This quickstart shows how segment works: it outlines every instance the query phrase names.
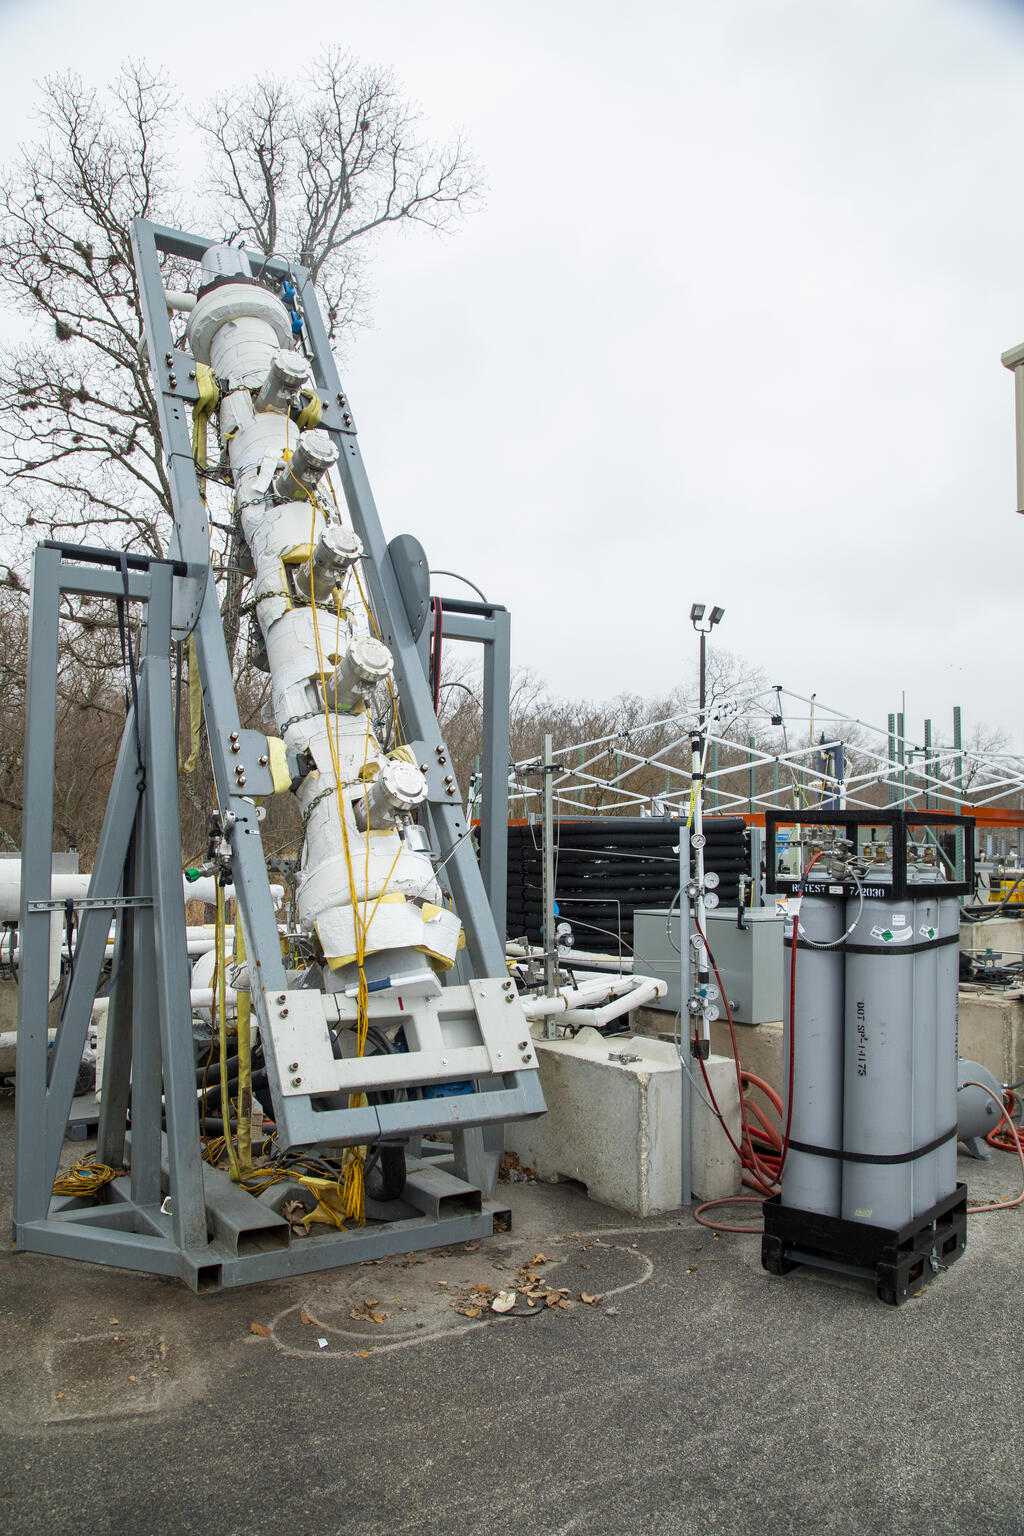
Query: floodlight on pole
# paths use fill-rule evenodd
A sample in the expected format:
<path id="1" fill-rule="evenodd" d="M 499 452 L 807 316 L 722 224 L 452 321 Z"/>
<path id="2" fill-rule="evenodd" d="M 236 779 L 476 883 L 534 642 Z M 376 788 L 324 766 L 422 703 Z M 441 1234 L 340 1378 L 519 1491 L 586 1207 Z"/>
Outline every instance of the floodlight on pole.
<path id="1" fill-rule="evenodd" d="M 694 603 L 691 607 L 690 614 L 691 623 L 697 624 L 703 619 L 705 611 L 705 604 Z"/>

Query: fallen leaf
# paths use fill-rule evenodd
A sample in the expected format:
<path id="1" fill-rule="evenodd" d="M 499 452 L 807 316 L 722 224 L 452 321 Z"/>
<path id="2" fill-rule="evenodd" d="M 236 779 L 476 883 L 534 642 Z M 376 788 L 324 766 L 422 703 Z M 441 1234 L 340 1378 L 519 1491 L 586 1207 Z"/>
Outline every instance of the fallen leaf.
<path id="1" fill-rule="evenodd" d="M 547 1256 L 542 1253 L 537 1253 L 531 1261 L 534 1265 L 550 1262 Z"/>
<path id="2" fill-rule="evenodd" d="M 491 1302 L 491 1309 L 498 1313 L 506 1313 L 510 1311 L 514 1308 L 516 1300 L 516 1292 L 506 1290 L 498 1293 Z"/>
<path id="3" fill-rule="evenodd" d="M 559 1308 L 566 1309 L 571 1308 L 572 1302 L 568 1297 L 563 1297 L 558 1300 L 557 1304 Z"/>
<path id="4" fill-rule="evenodd" d="M 119 1320 L 116 1318 L 112 1318 L 109 1320 L 110 1326 L 115 1326 L 119 1325 Z"/>
<path id="5" fill-rule="evenodd" d="M 250 1324 L 250 1332 L 261 1337 L 271 1337 L 271 1329 L 260 1323 L 254 1322 Z"/>
<path id="6" fill-rule="evenodd" d="M 314 1323 L 314 1319 L 308 1315 L 304 1308 L 300 1308 L 300 1324 L 307 1325 Z"/>
<path id="7" fill-rule="evenodd" d="M 590 1305 L 594 1304 L 601 1299 L 599 1296 L 590 1294 L 582 1291 L 579 1295 L 579 1300 L 584 1303 Z"/>
<path id="8" fill-rule="evenodd" d="M 370 1357 L 370 1352 L 363 1350 L 361 1350 L 356 1352 L 359 1357 L 364 1359 Z"/>
<path id="9" fill-rule="evenodd" d="M 463 1246 L 463 1252 L 473 1252 L 478 1250 L 481 1246 L 479 1242 L 470 1243 Z"/>
<path id="10" fill-rule="evenodd" d="M 137 1380 L 136 1375 L 131 1375 L 127 1378 L 129 1382 L 136 1382 Z"/>
<path id="11" fill-rule="evenodd" d="M 545 1305 L 550 1308 L 559 1304 L 560 1298 L 558 1292 L 552 1290 L 547 1292 L 545 1299 Z"/>
<path id="12" fill-rule="evenodd" d="M 379 1304 L 379 1298 L 365 1298 L 363 1303 L 364 1307 L 368 1310 L 375 1307 Z"/>
<path id="13" fill-rule="evenodd" d="M 62 1399 L 66 1396 L 64 1392 L 60 1392 L 56 1394 L 57 1401 L 58 1400 Z"/>
<path id="14" fill-rule="evenodd" d="M 448 1280 L 440 1280 L 436 1283 L 442 1287 L 448 1287 Z"/>

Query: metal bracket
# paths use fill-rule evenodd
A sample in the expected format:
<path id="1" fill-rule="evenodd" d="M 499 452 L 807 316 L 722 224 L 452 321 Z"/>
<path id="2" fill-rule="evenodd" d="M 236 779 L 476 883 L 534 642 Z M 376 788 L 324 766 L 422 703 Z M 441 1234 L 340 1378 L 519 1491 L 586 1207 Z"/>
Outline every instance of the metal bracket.
<path id="1" fill-rule="evenodd" d="M 235 784 L 231 792 L 248 797 L 273 795 L 275 791 L 273 774 L 270 768 L 270 749 L 267 736 L 256 730 L 235 730 L 221 732 L 228 756 L 234 765 Z"/>

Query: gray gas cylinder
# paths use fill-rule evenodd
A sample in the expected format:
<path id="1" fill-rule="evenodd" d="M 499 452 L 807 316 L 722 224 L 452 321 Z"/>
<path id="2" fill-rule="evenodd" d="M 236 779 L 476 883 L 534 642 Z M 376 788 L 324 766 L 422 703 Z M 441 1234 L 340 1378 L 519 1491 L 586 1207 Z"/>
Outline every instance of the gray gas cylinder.
<path id="1" fill-rule="evenodd" d="M 801 944 L 796 955 L 795 1015 L 790 1018 L 790 968 L 793 953 L 788 945 L 784 948 L 784 1018 L 783 1059 L 784 1115 L 788 1110 L 788 1069 L 791 1033 L 794 1052 L 794 1075 L 791 1141 L 838 1151 L 842 1146 L 844 952 L 839 944 L 846 926 L 846 904 L 844 896 L 803 896 L 798 918 L 800 938 L 826 947 L 818 949 Z M 797 1151 L 789 1147 L 782 1179 L 783 1205 L 838 1217 L 841 1207 L 842 1164 L 836 1159 Z"/>
<path id="2" fill-rule="evenodd" d="M 948 1123 L 937 1125 L 938 974 L 940 903 L 937 895 L 914 898 L 914 968 L 912 1065 L 913 1087 L 912 1146 L 918 1147 L 932 1143 L 940 1129 L 948 1129 Z M 936 1152 L 932 1151 L 910 1163 L 912 1215 L 916 1217 L 935 1205 L 937 1184 Z M 928 870 L 921 878 L 934 879 L 934 871 Z M 908 881 L 913 883 L 912 873 L 908 871 Z"/>
<path id="3" fill-rule="evenodd" d="M 937 948 L 936 1135 L 956 1124 L 958 1113 L 957 1086 L 959 967 L 959 944 L 948 942 Z M 957 1159 L 956 1138 L 952 1138 L 937 1149 L 935 1156 L 936 1182 L 936 1200 L 952 1194 L 957 1185 Z M 960 903 L 956 897 L 943 896 L 939 903 L 939 938 L 948 940 L 960 934 Z"/>
<path id="4" fill-rule="evenodd" d="M 910 947 L 914 942 L 915 903 L 912 898 L 901 900 L 865 899 L 846 957 L 845 1040 L 843 1115 L 843 1153 L 900 1154 L 911 1151 L 913 1130 L 913 1036 L 915 955 Z M 912 1166 L 910 1162 L 887 1164 L 844 1161 L 842 1180 L 842 1218 L 896 1229 L 912 1217 Z M 856 897 L 849 899 L 849 924 L 856 920 L 861 901 Z"/>

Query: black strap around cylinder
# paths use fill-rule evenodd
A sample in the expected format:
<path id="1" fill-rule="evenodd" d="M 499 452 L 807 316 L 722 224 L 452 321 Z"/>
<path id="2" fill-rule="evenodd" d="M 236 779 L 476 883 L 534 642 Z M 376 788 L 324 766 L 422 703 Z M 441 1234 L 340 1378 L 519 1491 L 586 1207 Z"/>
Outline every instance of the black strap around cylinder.
<path id="1" fill-rule="evenodd" d="M 841 1151 L 808 1144 L 791 1139 L 789 1143 L 789 1149 L 801 1153 L 843 1161 L 879 1165 L 898 1165 L 916 1160 L 937 1149 L 956 1136 L 958 1128 L 955 1124 L 951 1129 L 924 1145 L 905 1153 L 893 1154 L 876 1154 Z"/>

